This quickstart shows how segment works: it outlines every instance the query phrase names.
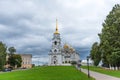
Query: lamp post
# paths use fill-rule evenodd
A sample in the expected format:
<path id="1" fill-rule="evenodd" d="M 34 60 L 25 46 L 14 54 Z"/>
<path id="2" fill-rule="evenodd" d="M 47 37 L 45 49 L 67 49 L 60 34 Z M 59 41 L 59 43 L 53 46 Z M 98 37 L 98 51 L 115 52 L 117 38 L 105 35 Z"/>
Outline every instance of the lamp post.
<path id="1" fill-rule="evenodd" d="M 88 72 L 88 78 L 90 78 L 89 67 L 89 60 L 90 56 L 87 56 L 87 60 Z"/>

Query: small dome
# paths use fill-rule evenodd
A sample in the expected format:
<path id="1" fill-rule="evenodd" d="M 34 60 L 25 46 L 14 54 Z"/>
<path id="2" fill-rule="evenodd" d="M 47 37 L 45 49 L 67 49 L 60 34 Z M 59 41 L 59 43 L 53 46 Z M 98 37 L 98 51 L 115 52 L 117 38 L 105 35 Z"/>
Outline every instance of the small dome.
<path id="1" fill-rule="evenodd" d="M 64 49 L 70 48 L 69 47 L 69 45 L 68 44 L 64 44 Z"/>
<path id="2" fill-rule="evenodd" d="M 70 50 L 73 52 L 74 50 L 71 46 Z"/>

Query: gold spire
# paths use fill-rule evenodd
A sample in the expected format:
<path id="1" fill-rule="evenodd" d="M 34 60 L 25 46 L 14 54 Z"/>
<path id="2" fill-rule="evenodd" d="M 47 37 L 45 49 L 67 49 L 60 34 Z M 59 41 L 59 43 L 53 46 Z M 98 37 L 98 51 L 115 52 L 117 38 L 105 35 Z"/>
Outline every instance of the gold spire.
<path id="1" fill-rule="evenodd" d="M 59 34 L 58 27 L 58 23 L 56 18 L 56 30 L 54 34 Z"/>

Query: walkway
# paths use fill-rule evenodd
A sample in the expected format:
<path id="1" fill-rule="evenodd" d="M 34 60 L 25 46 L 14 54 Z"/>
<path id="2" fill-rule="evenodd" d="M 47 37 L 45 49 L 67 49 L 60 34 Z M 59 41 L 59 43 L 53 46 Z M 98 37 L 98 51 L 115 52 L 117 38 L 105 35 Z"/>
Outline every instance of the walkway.
<path id="1" fill-rule="evenodd" d="M 97 80 L 120 80 L 120 78 L 118 78 L 107 75 L 96 72 L 92 71 L 90 71 L 90 76 L 91 76 Z M 81 71 L 87 74 L 88 74 L 88 71 L 85 69 L 81 69 Z"/>

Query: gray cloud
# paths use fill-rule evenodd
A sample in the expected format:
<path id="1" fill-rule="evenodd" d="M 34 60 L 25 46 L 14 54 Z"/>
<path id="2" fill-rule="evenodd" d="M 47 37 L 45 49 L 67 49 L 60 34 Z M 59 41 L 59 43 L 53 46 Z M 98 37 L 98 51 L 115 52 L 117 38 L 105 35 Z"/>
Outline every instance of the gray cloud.
<path id="1" fill-rule="evenodd" d="M 102 26 L 103 25 L 101 25 L 104 20 L 106 16 L 115 4 L 120 3 L 120 1 L 118 0 L 68 0 L 0 0 L 0 41 L 3 41 L 8 47 L 13 46 L 16 48 L 18 53 L 30 53 L 34 55 L 32 56 L 40 55 L 40 63 L 44 62 L 45 63 L 44 59 L 47 59 L 48 57 L 47 55 L 51 47 L 51 42 L 55 28 L 55 21 L 56 17 L 58 18 L 59 30 L 61 34 L 62 40 L 62 44 L 67 43 L 71 45 L 79 51 L 81 55 L 82 59 L 84 59 L 86 55 L 88 55 L 93 42 L 98 41 L 99 41 L 98 35 L 97 34 L 101 32 Z M 33 57 L 33 60 L 36 61 L 35 57 Z"/>

